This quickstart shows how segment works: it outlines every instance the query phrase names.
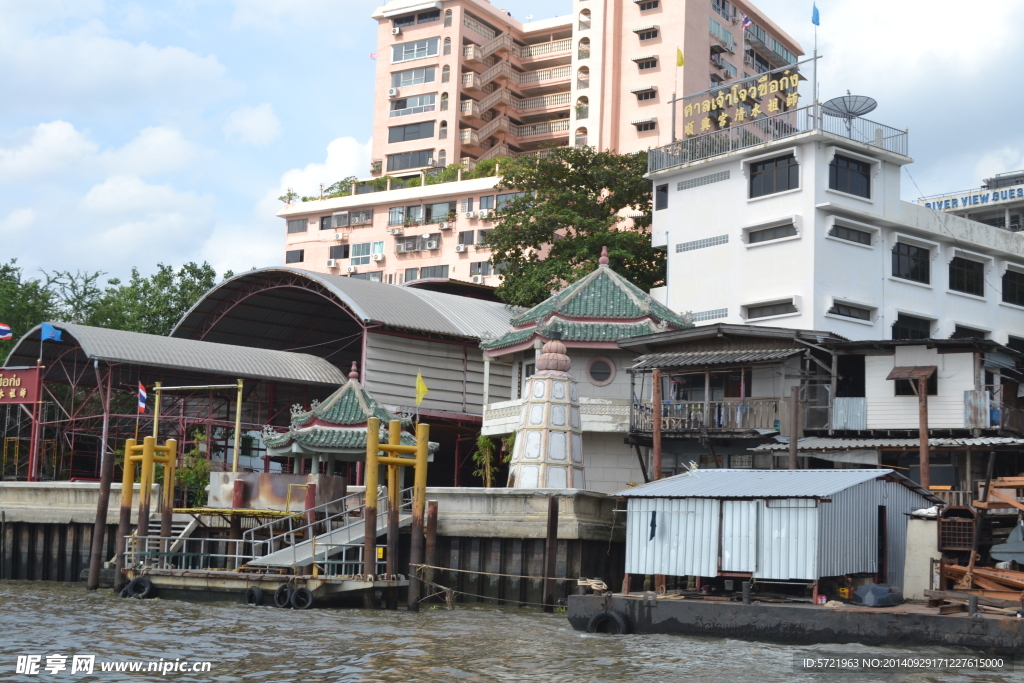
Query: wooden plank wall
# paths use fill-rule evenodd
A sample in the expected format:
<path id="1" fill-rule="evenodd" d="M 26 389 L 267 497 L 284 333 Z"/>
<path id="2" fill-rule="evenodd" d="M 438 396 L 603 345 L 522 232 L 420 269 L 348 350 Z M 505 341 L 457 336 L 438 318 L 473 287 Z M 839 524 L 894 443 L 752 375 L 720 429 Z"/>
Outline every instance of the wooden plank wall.
<path id="1" fill-rule="evenodd" d="M 0 580 L 39 580 L 69 582 L 79 582 L 82 571 L 88 568 L 94 526 L 90 523 L 48 524 L 6 522 L 0 535 Z M 104 563 L 114 557 L 114 543 L 117 525 L 108 525 L 105 540 Z"/>

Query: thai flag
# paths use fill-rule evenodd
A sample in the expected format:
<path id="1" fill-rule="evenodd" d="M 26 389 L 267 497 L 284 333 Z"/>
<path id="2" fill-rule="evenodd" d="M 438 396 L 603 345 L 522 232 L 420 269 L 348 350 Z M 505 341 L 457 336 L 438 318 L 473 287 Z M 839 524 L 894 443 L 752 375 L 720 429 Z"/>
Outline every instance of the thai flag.
<path id="1" fill-rule="evenodd" d="M 146 390 L 143 384 L 140 381 L 138 388 L 138 412 L 143 413 L 145 412 L 147 396 Z"/>
<path id="2" fill-rule="evenodd" d="M 752 27 L 754 23 L 747 15 L 743 15 L 742 24 L 742 29 L 745 30 Z"/>
<path id="3" fill-rule="evenodd" d="M 11 326 L 7 324 L 0 323 L 0 340 L 10 340 L 13 338 L 12 333 Z"/>

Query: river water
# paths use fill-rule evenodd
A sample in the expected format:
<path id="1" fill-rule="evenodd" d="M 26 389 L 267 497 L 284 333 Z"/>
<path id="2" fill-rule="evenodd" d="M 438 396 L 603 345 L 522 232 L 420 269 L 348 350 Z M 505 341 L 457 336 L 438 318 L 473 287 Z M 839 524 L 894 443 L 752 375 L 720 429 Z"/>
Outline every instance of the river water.
<path id="1" fill-rule="evenodd" d="M 718 683 L 832 681 L 866 683 L 870 681 L 1019 683 L 1024 677 L 1021 673 L 817 673 L 793 672 L 794 657 L 835 653 L 848 646 L 795 647 L 715 638 L 589 635 L 571 630 L 563 614 L 468 605 L 453 610 L 427 609 L 417 613 L 340 609 L 284 610 L 271 607 L 251 608 L 242 604 L 120 599 L 107 590 L 88 593 L 82 585 L 41 582 L 0 582 L 0 681 L 257 681 L 270 683 L 467 681 L 591 683 L 685 681 Z M 134 673 L 100 672 L 101 662 L 161 660 L 211 663 L 208 673 Z M 66 671 L 28 675 L 15 673 L 18 655 L 42 655 L 67 655 Z M 961 650 L 873 648 L 872 652 L 935 656 L 973 654 Z M 94 674 L 71 673 L 72 654 L 96 655 Z"/>

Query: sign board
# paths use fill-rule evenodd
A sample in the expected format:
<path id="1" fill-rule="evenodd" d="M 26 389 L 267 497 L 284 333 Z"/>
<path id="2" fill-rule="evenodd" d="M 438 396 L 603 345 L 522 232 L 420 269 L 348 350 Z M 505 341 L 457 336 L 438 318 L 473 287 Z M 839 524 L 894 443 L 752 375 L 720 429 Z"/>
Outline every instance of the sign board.
<path id="1" fill-rule="evenodd" d="M 727 128 L 733 125 L 779 115 L 799 108 L 799 74 L 795 65 L 788 68 L 777 69 L 762 75 L 748 77 L 730 85 L 683 98 L 682 116 L 684 137 L 692 137 Z"/>
<path id="2" fill-rule="evenodd" d="M 971 207 L 977 207 L 982 208 L 986 205 L 996 204 L 1024 198 L 1024 187 L 1019 187 L 1004 188 L 996 190 L 972 190 L 957 194 L 920 200 L 921 204 L 927 208 L 938 210 L 950 210 L 965 209 Z"/>
<path id="3" fill-rule="evenodd" d="M 38 382 L 40 369 L 35 367 L 19 369 L 0 368 L 0 404 L 16 404 L 33 403 L 37 401 Z"/>

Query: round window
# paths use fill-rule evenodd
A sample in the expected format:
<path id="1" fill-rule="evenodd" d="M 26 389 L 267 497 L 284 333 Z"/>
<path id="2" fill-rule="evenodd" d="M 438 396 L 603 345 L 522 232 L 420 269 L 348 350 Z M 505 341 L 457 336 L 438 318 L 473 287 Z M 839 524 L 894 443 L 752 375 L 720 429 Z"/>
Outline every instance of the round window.
<path id="1" fill-rule="evenodd" d="M 612 361 L 607 358 L 599 357 L 591 360 L 588 365 L 587 369 L 588 377 L 591 383 L 598 386 L 603 386 L 608 384 L 614 379 L 615 371 L 615 367 Z"/>

